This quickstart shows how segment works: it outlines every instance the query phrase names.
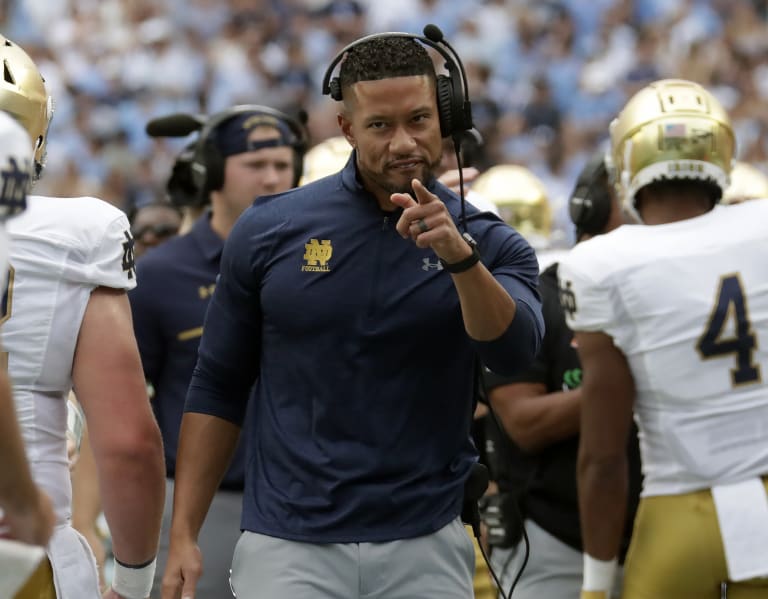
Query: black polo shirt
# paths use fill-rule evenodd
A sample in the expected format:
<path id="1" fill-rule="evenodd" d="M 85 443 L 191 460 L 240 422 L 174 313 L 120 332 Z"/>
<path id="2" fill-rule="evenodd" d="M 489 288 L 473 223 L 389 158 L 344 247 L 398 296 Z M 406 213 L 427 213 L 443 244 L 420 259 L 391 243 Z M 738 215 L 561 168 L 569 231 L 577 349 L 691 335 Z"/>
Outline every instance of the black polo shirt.
<path id="1" fill-rule="evenodd" d="M 526 515 L 555 537 L 577 550 L 582 551 L 576 480 L 576 470 L 579 436 L 575 435 L 529 455 L 533 462 L 532 471 L 522 501 L 522 508 Z M 541 349 L 534 363 L 526 372 L 510 377 L 503 377 L 493 374 L 487 376 L 486 384 L 488 388 L 515 383 L 541 383 L 546 385 L 547 393 L 575 389 L 580 385 L 582 372 L 577 352 L 572 345 L 573 333 L 566 325 L 564 314 L 559 302 L 557 264 L 553 264 L 541 274 L 539 284 L 546 330 Z M 628 446 L 629 472 L 629 505 L 627 515 L 627 525 L 622 546 L 622 559 L 628 546 L 641 486 L 640 457 L 636 429 L 633 425 Z"/>
<path id="2" fill-rule="evenodd" d="M 180 425 L 188 387 L 197 359 L 198 346 L 202 333 L 205 314 L 216 283 L 224 241 L 210 228 L 210 213 L 206 212 L 187 234 L 172 239 L 150 250 L 137 261 L 137 287 L 129 293 L 136 335 L 146 378 L 154 388 L 153 408 L 164 440 L 167 476 L 174 477 Z M 242 490 L 244 476 L 244 443 L 241 441 L 221 487 Z"/>

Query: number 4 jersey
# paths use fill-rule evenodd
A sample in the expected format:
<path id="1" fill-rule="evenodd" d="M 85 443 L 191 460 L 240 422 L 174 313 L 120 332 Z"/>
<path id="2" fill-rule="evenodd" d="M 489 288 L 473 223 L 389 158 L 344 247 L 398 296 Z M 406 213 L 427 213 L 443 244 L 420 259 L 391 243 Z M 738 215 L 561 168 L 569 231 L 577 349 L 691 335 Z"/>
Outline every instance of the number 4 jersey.
<path id="1" fill-rule="evenodd" d="M 756 200 L 733 206 L 719 206 L 702 216 L 664 225 L 629 225 L 577 245 L 559 266 L 560 293 L 569 326 L 576 331 L 601 331 L 611 336 L 628 360 L 636 384 L 635 417 L 639 426 L 645 479 L 643 495 L 677 494 L 768 473 L 768 200 Z"/>
<path id="2" fill-rule="evenodd" d="M 100 285 L 125 290 L 135 287 L 133 244 L 126 215 L 113 206 L 96 198 L 58 198 L 31 196 L 27 198 L 27 211 L 6 222 L 10 243 L 8 286 L 4 298 L 1 332 L 4 355 L 12 381 L 15 401 L 29 460 L 36 478 L 53 498 L 59 523 L 69 516 L 70 492 L 65 436 L 67 417 L 66 397 L 71 387 L 72 364 L 80 326 L 91 292 Z"/>

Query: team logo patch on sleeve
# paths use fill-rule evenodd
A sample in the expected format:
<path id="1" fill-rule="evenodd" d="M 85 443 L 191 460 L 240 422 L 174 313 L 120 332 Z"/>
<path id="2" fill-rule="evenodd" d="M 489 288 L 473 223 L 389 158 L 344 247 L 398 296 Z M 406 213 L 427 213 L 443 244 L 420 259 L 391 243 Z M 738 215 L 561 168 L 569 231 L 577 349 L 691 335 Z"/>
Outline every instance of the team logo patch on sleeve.
<path id="1" fill-rule="evenodd" d="M 135 265 L 134 244 L 134 240 L 129 231 L 124 231 L 125 240 L 122 244 L 123 253 L 122 260 L 122 269 L 126 273 L 129 280 L 135 278 Z"/>

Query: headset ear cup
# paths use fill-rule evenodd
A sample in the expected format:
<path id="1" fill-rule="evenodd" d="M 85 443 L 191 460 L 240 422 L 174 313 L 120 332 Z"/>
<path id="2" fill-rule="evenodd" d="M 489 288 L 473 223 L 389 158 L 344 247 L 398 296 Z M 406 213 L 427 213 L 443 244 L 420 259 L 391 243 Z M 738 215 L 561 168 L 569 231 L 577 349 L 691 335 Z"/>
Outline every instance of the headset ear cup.
<path id="1" fill-rule="evenodd" d="M 577 228 L 581 228 L 583 224 L 585 212 L 589 209 L 587 205 L 592 203 L 583 197 L 584 196 L 583 191 L 577 188 L 574 192 L 569 200 L 569 215 L 572 222 Z"/>
<path id="2" fill-rule="evenodd" d="M 468 109 L 465 113 L 465 100 L 461 84 L 461 80 L 455 68 L 449 78 L 453 90 L 451 95 L 452 105 L 451 111 L 453 131 L 454 134 L 460 134 L 473 128 L 472 116 Z"/>
<path id="3" fill-rule="evenodd" d="M 338 77 L 333 77 L 329 82 L 329 94 L 333 100 L 338 101 L 342 101 L 342 94 L 340 82 Z"/>
<path id="4" fill-rule="evenodd" d="M 602 190 L 585 188 L 573 196 L 569 204 L 569 209 L 571 220 L 579 231 L 591 235 L 596 235 L 603 232 L 608 222 L 613 200 L 610 194 Z M 581 201 L 573 201 L 578 197 Z"/>
<path id="5" fill-rule="evenodd" d="M 436 87 L 438 110 L 442 138 L 448 137 L 454 133 L 453 106 L 453 89 L 450 78 L 445 75 L 437 75 Z"/>
<path id="6" fill-rule="evenodd" d="M 205 144 L 204 156 L 206 168 L 205 169 L 206 173 L 204 189 L 206 194 L 221 189 L 224 183 L 224 160 L 214 144 L 209 142 Z"/>
<path id="7" fill-rule="evenodd" d="M 587 224 L 593 233 L 591 234 L 597 234 L 603 232 L 607 224 L 610 217 L 611 205 L 613 201 L 611 195 L 606 192 L 602 191 L 595 194 L 594 198 L 591 202 L 591 210 L 589 214 L 589 221 Z"/>
<path id="8" fill-rule="evenodd" d="M 204 192 L 203 189 L 205 185 L 207 171 L 201 147 L 195 148 L 193 157 L 190 164 L 190 171 L 192 182 L 199 195 L 204 196 Z"/>

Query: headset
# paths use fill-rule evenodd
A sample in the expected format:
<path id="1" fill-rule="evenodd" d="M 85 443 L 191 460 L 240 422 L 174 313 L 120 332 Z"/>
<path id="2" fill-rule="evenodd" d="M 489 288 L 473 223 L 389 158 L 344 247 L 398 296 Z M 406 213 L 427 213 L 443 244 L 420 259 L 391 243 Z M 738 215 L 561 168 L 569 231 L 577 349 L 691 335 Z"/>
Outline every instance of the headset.
<path id="1" fill-rule="evenodd" d="M 225 159 L 214 142 L 215 132 L 219 127 L 229 120 L 245 113 L 251 113 L 267 117 L 271 117 L 287 125 L 292 135 L 288 145 L 294 150 L 294 158 L 293 162 L 294 176 L 293 186 L 298 185 L 303 170 L 303 157 L 308 147 L 308 135 L 304 124 L 306 116 L 304 112 L 298 119 L 270 107 L 249 104 L 235 106 L 212 116 L 205 121 L 194 148 L 193 155 L 190 162 L 190 171 L 192 180 L 202 198 L 206 200 L 209 193 L 222 187 L 224 183 L 224 167 Z"/>
<path id="2" fill-rule="evenodd" d="M 191 164 L 195 149 L 196 140 L 186 145 L 177 156 L 166 184 L 166 190 L 168 198 L 171 204 L 178 207 L 191 206 L 199 206 L 207 203 L 207 197 L 201 195 L 195 184 L 192 175 L 191 168 Z"/>
<path id="3" fill-rule="evenodd" d="M 322 93 L 337 101 L 342 101 L 342 91 L 339 76 L 333 76 L 334 69 L 351 50 L 374 39 L 397 37 L 415 40 L 437 51 L 444 59 L 448 75 L 436 75 L 436 84 L 438 112 L 442 137 L 456 137 L 473 128 L 471 109 L 471 103 L 468 98 L 468 88 L 465 70 L 460 58 L 453 48 L 444 38 L 442 31 L 435 24 L 429 24 L 424 27 L 424 36 L 398 32 L 388 32 L 369 35 L 359 39 L 343 48 L 330 63 L 323 78 L 322 85 Z"/>
<path id="4" fill-rule="evenodd" d="M 578 237 L 583 234 L 595 235 L 602 232 L 608 221 L 614 201 L 610 188 L 604 152 L 598 151 L 592 155 L 580 174 L 569 200 L 569 216 L 576 227 Z"/>

